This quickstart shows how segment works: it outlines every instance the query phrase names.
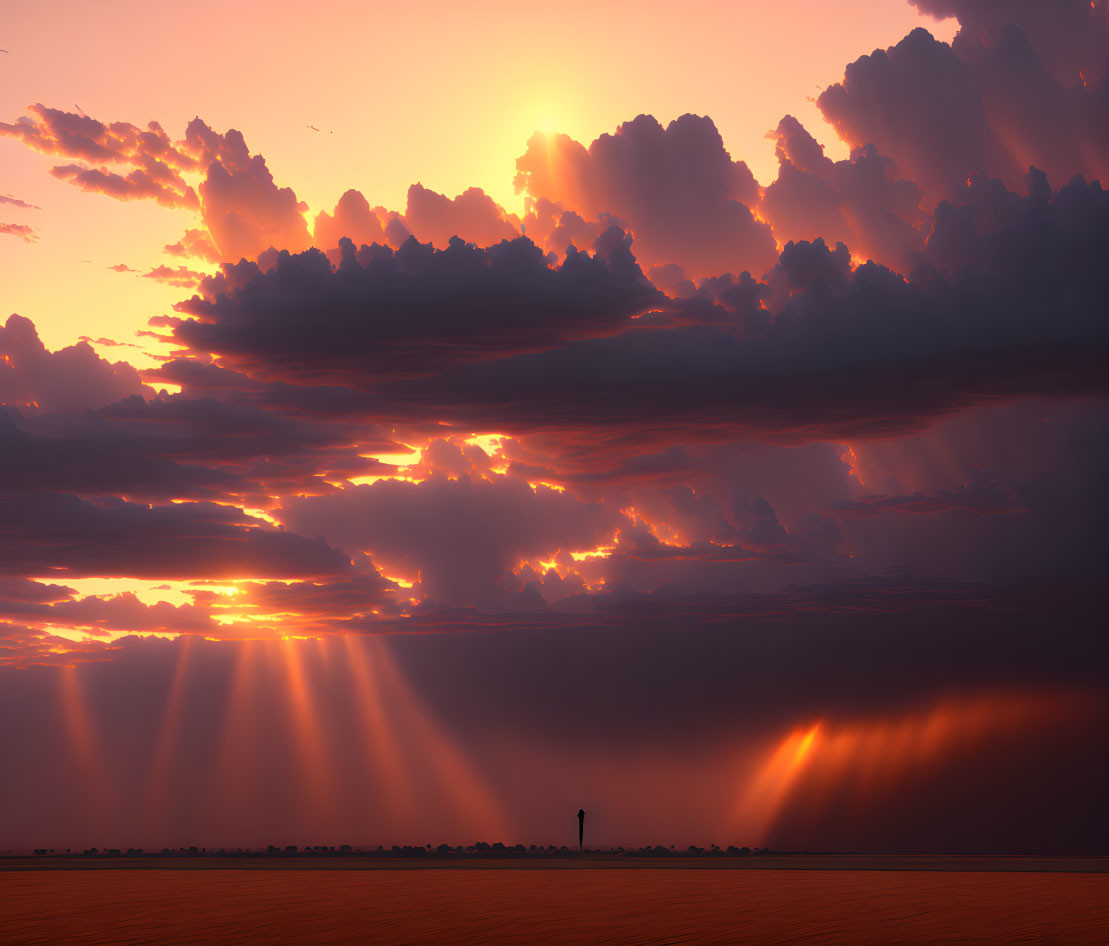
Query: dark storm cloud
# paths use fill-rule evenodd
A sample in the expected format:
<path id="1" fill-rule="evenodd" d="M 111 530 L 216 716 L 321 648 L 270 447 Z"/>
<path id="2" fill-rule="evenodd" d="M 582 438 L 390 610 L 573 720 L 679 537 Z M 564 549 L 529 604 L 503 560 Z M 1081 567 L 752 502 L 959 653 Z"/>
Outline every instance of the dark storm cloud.
<path id="1" fill-rule="evenodd" d="M 1075 174 L 1104 179 L 1109 175 L 1109 73 L 1109 45 L 1104 12 L 1085 7 L 1083 26 L 1076 26 L 1077 4 L 1069 0 L 1045 15 L 1046 5 L 1019 2 L 990 4 L 925 0 L 918 5 L 932 13 L 957 13 L 973 26 L 962 30 L 951 46 L 937 41 L 925 29 L 917 29 L 889 50 L 879 50 L 848 65 L 843 82 L 825 89 L 817 103 L 841 136 L 855 147 L 872 143 L 919 183 L 932 201 L 953 197 L 967 177 L 984 172 L 1014 187 L 1032 164 L 1061 184 Z M 1070 59 L 1061 82 L 1037 56 L 1037 44 L 1056 67 Z M 1042 24 L 1049 39 L 1041 40 L 1037 34 Z"/>
<path id="2" fill-rule="evenodd" d="M 614 337 L 576 341 L 555 350 L 451 369 L 432 379 L 391 383 L 381 389 L 388 400 L 490 429 L 606 431 L 609 449 L 623 442 L 752 434 L 795 440 L 887 435 L 920 426 L 928 417 L 986 401 L 1034 394 L 1077 395 L 1105 390 L 1107 331 L 1103 311 L 1109 285 L 1100 254 L 1109 236 L 1109 202 L 1099 186 L 1075 181 L 1050 198 L 1041 176 L 1032 175 L 1032 194 L 1023 199 L 994 188 L 990 214 L 942 205 L 913 282 L 871 263 L 852 270 L 845 246 L 832 251 L 821 242 L 788 245 L 768 280 L 772 312 L 755 303 L 756 293 L 740 299 L 734 311 L 741 330 L 710 324 L 627 331 Z"/>
<path id="3" fill-rule="evenodd" d="M 0 417 L 0 487 L 13 494 L 55 489 L 84 495 L 121 496 L 151 500 L 234 497 L 265 506 L 274 492 L 328 491 L 325 480 L 388 472 L 393 468 L 360 454 L 376 449 L 385 453 L 397 446 L 371 426 L 329 422 L 312 423 L 230 400 L 164 395 L 148 400 L 134 395 L 98 411 L 28 416 L 10 410 Z"/>
<path id="4" fill-rule="evenodd" d="M 85 341 L 53 352 L 47 350 L 39 338 L 32 321 L 13 314 L 0 329 L 0 403 L 48 411 L 75 410 L 98 407 L 145 390 L 136 369 L 125 362 L 111 363 L 99 357 Z"/>
<path id="5" fill-rule="evenodd" d="M 174 325 L 174 337 L 196 350 L 215 352 L 228 367 L 274 373 L 289 380 L 339 382 L 362 388 L 387 375 L 425 375 L 451 364 L 556 345 L 565 339 L 620 330 L 631 316 L 665 300 L 642 275 L 621 233 L 615 230 L 595 257 L 572 251 L 558 268 L 549 268 L 541 252 L 525 237 L 481 250 L 455 239 L 445 251 L 407 240 L 396 252 L 383 246 L 365 247 L 356 254 L 348 241 L 343 262 L 336 270 L 318 250 L 297 255 L 281 254 L 270 272 L 233 273 L 238 286 L 211 299 L 195 297 L 177 308 L 192 317 Z M 211 291 L 226 284 L 216 280 L 204 289 Z"/>
<path id="6" fill-rule="evenodd" d="M 755 218 L 750 210 L 758 201 L 758 186 L 745 163 L 732 161 L 711 118 L 686 114 L 664 127 L 650 115 L 642 115 L 595 140 L 588 148 L 565 135 L 536 135 L 529 141 L 527 152 L 517 160 L 517 188 L 536 200 L 543 199 L 590 220 L 608 212 L 625 221 L 634 234 L 637 251 L 645 265 L 676 263 L 698 278 L 730 271 L 760 274 L 774 263 L 775 245 L 769 227 Z"/>
<path id="7" fill-rule="evenodd" d="M 0 571 L 10 575 L 107 576 L 151 578 L 185 578 L 300 577 L 339 574 L 350 568 L 347 556 L 321 542 L 273 529 L 233 507 L 204 502 L 148 506 L 117 500 L 88 501 L 69 494 L 43 493 L 0 499 L 0 532 L 7 538 L 0 551 Z"/>
<path id="8" fill-rule="evenodd" d="M 219 498 L 241 486 L 241 479 L 230 472 L 217 470 L 195 463 L 180 463 L 164 455 L 167 451 L 127 436 L 99 436 L 75 423 L 64 436 L 40 436 L 22 429 L 17 422 L 18 415 L 3 412 L 0 416 L 0 488 L 9 495 L 46 490 L 72 491 L 87 495 L 123 495 L 142 498 Z"/>
<path id="9" fill-rule="evenodd" d="M 669 301 L 649 288 L 619 231 L 609 231 L 596 258 L 574 252 L 555 270 L 526 239 L 481 250 L 456 242 L 447 252 L 408 242 L 398 251 L 367 247 L 334 270 L 322 254 L 283 255 L 266 274 L 245 262 L 208 282 L 213 298 L 195 298 L 179 307 L 196 317 L 174 323 L 174 336 L 197 350 L 218 352 L 221 365 L 271 380 L 329 383 L 333 388 L 269 389 L 245 395 L 307 412 L 349 411 L 399 422 L 443 417 L 475 429 L 580 432 L 583 444 L 603 435 L 609 451 L 623 444 L 756 435 L 795 440 L 875 436 L 916 428 L 932 416 L 994 399 L 1033 395 L 1080 395 L 1104 388 L 1107 330 L 1100 312 L 1109 287 L 1099 251 L 1109 236 L 1109 203 L 1099 185 L 1076 180 L 1052 195 L 1042 174 L 1031 173 L 1027 198 L 1010 192 L 998 182 L 974 178 L 962 206 L 940 205 L 911 282 L 876 264 L 852 269 L 846 248 L 830 249 L 822 242 L 789 244 L 764 283 L 748 277 L 711 279 L 689 300 Z M 630 318 L 662 300 L 664 308 L 649 319 Z M 362 389 L 365 395 L 344 394 L 335 382 Z"/>

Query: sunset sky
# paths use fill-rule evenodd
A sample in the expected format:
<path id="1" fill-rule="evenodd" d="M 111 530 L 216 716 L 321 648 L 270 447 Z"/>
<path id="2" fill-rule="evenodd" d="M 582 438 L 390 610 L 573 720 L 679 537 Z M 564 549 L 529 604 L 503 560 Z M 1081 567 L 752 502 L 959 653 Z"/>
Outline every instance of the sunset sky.
<path id="1" fill-rule="evenodd" d="M 576 843 L 576 808 L 588 809 L 592 844 L 747 844 L 785 849 L 1101 852 L 1109 841 L 1105 622 L 1109 266 L 1109 33 L 1105 0 L 899 0 L 562 3 L 84 3 L 44 1 L 0 14 L 0 729 L 0 848 L 289 844 Z"/>

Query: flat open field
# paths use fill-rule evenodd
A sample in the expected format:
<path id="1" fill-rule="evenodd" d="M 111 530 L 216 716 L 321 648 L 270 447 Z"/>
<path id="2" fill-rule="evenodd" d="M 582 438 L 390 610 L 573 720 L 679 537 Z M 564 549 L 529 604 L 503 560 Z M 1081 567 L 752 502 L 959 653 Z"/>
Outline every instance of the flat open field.
<path id="1" fill-rule="evenodd" d="M 1023 871 L 885 870 L 703 870 L 683 868 L 515 869 L 507 867 L 456 870 L 152 869 L 8 871 L 0 874 L 0 941 L 7 943 L 155 943 L 159 942 L 362 943 L 777 943 L 810 940 L 843 943 L 930 942 L 1109 942 L 1109 874 Z"/>

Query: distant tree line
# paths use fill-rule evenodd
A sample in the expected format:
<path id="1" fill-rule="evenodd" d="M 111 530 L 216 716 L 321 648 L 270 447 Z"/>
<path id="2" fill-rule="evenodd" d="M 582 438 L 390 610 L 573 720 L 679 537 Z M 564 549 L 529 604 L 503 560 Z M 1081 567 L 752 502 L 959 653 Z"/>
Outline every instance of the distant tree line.
<path id="1" fill-rule="evenodd" d="M 477 841 L 468 845 L 433 844 L 366 847 L 356 847 L 350 844 L 333 845 L 279 846 L 271 844 L 263 848 L 208 848 L 195 846 L 161 849 L 160 853 L 139 848 L 91 848 L 80 851 L 79 856 L 136 856 L 153 857 L 208 856 L 231 857 L 286 856 L 356 856 L 415 858 L 432 857 L 450 858 L 489 857 L 578 857 L 577 847 L 550 845 L 507 845 L 502 842 Z M 714 843 L 707 848 L 691 845 L 682 850 L 675 846 L 649 845 L 638 848 L 615 847 L 586 849 L 584 853 L 593 855 L 639 857 L 731 857 L 780 853 L 766 848 L 729 845 L 724 849 Z M 38 856 L 78 855 L 69 849 L 62 852 L 53 848 L 36 848 L 33 853 Z"/>

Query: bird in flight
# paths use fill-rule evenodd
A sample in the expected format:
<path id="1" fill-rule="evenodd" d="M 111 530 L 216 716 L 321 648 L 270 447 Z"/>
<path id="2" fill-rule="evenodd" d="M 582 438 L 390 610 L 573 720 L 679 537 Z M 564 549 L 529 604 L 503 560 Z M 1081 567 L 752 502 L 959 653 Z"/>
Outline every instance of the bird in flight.
<path id="1" fill-rule="evenodd" d="M 306 125 L 306 127 L 314 131 L 318 132 L 319 130 L 316 126 L 312 125 Z"/>

